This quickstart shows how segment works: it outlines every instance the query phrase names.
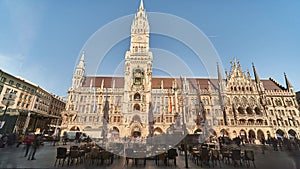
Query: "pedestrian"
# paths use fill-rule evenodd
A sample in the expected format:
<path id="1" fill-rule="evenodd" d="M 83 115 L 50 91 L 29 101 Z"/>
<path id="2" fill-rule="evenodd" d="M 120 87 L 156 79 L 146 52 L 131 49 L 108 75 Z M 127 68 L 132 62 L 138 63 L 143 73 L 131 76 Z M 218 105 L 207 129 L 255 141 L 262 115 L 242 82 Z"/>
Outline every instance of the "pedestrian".
<path id="1" fill-rule="evenodd" d="M 28 153 L 34 139 L 33 140 L 32 135 L 27 135 L 24 140 L 24 141 L 26 145 L 26 150 L 24 158 L 25 157 L 26 157 Z"/>
<path id="2" fill-rule="evenodd" d="M 75 138 L 75 142 L 78 143 L 80 143 L 80 135 L 82 135 L 78 132 L 76 132 Z"/>
<path id="3" fill-rule="evenodd" d="M 266 142 L 264 138 L 261 138 L 262 148 L 262 154 L 265 154 L 265 148 L 266 150 L 265 143 Z"/>
<path id="4" fill-rule="evenodd" d="M 15 146 L 18 147 L 24 142 L 24 134 L 21 133 L 18 138 L 18 144 Z"/>
<path id="5" fill-rule="evenodd" d="M 32 160 L 36 160 L 35 157 L 36 150 L 39 148 L 40 142 L 38 135 L 34 135 L 34 139 L 32 145 L 31 152 L 30 152 L 27 160 L 31 160 L 30 159 Z"/>
<path id="6" fill-rule="evenodd" d="M 274 151 L 278 151 L 278 142 L 276 138 L 272 138 L 272 143 Z"/>
<path id="7" fill-rule="evenodd" d="M 64 132 L 62 137 L 63 145 L 66 145 L 68 137 L 67 132 Z"/>

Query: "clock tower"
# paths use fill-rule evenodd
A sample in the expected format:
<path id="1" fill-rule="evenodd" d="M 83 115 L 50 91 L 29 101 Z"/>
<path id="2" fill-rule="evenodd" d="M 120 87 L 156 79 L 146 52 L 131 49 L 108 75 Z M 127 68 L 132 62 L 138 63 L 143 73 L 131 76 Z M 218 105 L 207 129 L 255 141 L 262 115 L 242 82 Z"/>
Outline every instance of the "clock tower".
<path id="1" fill-rule="evenodd" d="M 126 132 L 127 135 L 138 136 L 142 136 L 144 137 L 148 135 L 148 123 L 149 103 L 151 102 L 152 76 L 152 54 L 149 47 L 149 23 L 147 17 L 146 12 L 143 5 L 143 0 L 141 0 L 139 8 L 136 14 L 131 27 L 131 39 L 130 50 L 126 52 L 125 58 L 124 85 L 124 102 L 123 106 L 124 118 L 124 124 L 127 131 Z"/>

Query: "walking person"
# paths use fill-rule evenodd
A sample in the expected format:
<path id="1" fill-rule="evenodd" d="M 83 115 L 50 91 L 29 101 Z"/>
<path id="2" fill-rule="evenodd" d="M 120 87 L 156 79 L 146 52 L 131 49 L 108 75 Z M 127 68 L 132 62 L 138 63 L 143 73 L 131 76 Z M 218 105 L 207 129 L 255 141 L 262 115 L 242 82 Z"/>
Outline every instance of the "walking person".
<path id="1" fill-rule="evenodd" d="M 31 152 L 30 152 L 27 160 L 36 160 L 35 157 L 36 150 L 38 149 L 40 144 L 40 140 L 38 136 L 39 135 L 34 135 L 34 139 L 32 145 Z"/>
<path id="2" fill-rule="evenodd" d="M 24 141 L 26 145 L 26 150 L 24 158 L 25 157 L 29 154 L 28 153 L 30 148 L 34 139 L 33 140 L 32 135 L 27 135 L 24 140 Z"/>
<path id="3" fill-rule="evenodd" d="M 265 154 L 265 150 L 266 148 L 265 144 L 266 142 L 264 138 L 261 138 L 262 148 L 262 154 Z"/>
<path id="4" fill-rule="evenodd" d="M 62 137 L 63 145 L 66 145 L 68 140 L 68 137 L 67 132 L 64 132 Z"/>
<path id="5" fill-rule="evenodd" d="M 24 134 L 21 133 L 19 136 L 18 140 L 18 144 L 15 146 L 18 147 L 24 142 Z"/>

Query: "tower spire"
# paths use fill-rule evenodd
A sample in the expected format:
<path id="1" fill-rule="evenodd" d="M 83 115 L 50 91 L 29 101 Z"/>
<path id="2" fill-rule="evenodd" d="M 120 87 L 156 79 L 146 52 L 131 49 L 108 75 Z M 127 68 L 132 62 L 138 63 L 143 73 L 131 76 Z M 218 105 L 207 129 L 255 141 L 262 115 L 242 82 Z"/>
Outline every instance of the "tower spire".
<path id="1" fill-rule="evenodd" d="M 254 74 L 255 80 L 256 83 L 260 83 L 260 79 L 257 72 L 255 67 L 253 62 L 252 65 Z"/>
<path id="2" fill-rule="evenodd" d="M 79 62 L 77 66 L 77 68 L 83 68 L 84 70 L 85 64 L 84 66 L 85 58 L 85 51 L 82 51 L 81 57 Z"/>
<path id="3" fill-rule="evenodd" d="M 217 67 L 218 79 L 219 83 L 221 83 L 223 78 L 222 79 L 222 75 L 220 69 L 219 63 L 217 63 Z"/>
<path id="4" fill-rule="evenodd" d="M 76 88 L 82 85 L 83 79 L 84 79 L 85 69 L 85 52 L 83 51 L 81 55 L 81 57 L 77 66 L 75 70 L 75 72 L 72 79 L 72 85 L 75 89 Z"/>
<path id="5" fill-rule="evenodd" d="M 143 0 L 141 0 L 140 3 L 139 11 L 140 10 L 144 10 L 144 7 Z"/>
<path id="6" fill-rule="evenodd" d="M 288 79 L 288 78 L 285 72 L 284 73 L 286 85 L 287 90 L 293 90 L 293 87 Z"/>

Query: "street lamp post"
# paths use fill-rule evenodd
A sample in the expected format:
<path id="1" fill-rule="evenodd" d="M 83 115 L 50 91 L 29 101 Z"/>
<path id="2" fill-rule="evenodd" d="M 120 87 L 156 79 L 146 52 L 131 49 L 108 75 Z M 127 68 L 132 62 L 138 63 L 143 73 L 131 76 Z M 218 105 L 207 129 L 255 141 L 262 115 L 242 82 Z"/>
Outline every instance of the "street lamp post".
<path id="1" fill-rule="evenodd" d="M 14 104 L 14 101 L 16 97 L 16 94 L 11 92 L 7 92 L 9 93 L 5 93 L 4 98 L 3 96 L 2 104 L 5 105 L 5 109 L 3 114 L 2 117 L 0 127 L 1 130 L 2 128 L 2 133 L 5 134 L 6 132 L 6 126 L 9 124 L 5 124 L 5 120 L 6 114 L 8 107 Z"/>

